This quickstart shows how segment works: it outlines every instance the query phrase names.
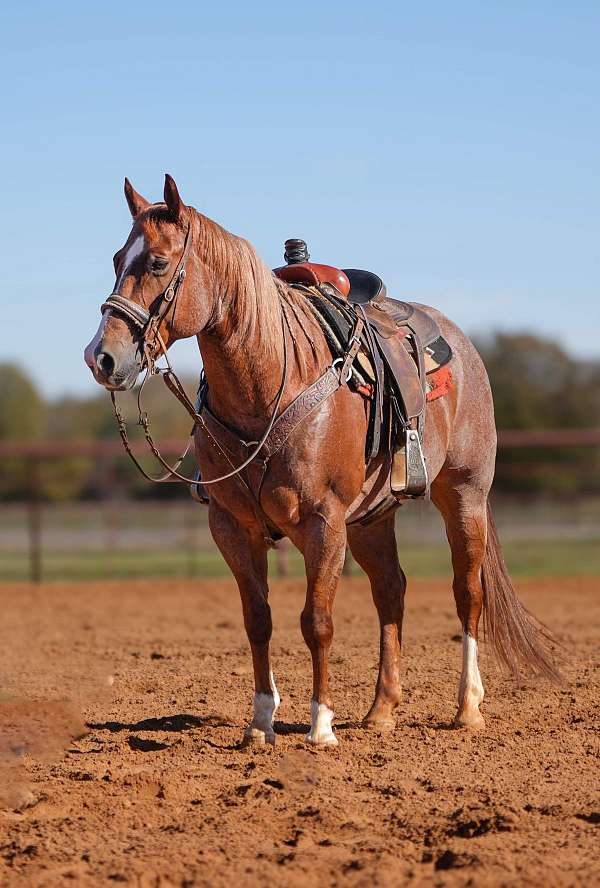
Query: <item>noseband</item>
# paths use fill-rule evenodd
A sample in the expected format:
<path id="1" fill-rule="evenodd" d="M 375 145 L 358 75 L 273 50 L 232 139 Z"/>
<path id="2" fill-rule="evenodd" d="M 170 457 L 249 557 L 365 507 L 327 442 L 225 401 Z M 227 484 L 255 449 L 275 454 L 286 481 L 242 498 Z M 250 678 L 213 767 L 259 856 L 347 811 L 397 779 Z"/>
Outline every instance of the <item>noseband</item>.
<path id="1" fill-rule="evenodd" d="M 181 285 L 186 276 L 186 266 L 193 243 L 193 231 L 191 221 L 186 232 L 181 257 L 168 285 L 155 301 L 151 311 L 115 291 L 105 300 L 100 309 L 102 314 L 108 310 L 132 322 L 139 331 L 140 335 L 141 349 L 148 367 L 152 368 L 158 350 L 156 346 L 158 339 L 162 352 L 166 354 L 166 348 L 159 331 L 160 325 L 171 308 L 174 316 L 177 298 Z"/>

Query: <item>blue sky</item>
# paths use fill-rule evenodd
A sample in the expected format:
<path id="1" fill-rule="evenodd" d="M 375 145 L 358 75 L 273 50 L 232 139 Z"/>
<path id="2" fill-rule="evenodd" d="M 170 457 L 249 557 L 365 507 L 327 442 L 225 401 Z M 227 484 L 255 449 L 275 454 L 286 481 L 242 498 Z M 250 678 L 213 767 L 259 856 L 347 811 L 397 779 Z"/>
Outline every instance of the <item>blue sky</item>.
<path id="1" fill-rule="evenodd" d="M 125 174 L 146 197 L 160 199 L 165 170 L 175 176 L 184 200 L 253 242 L 267 263 L 279 265 L 285 237 L 304 236 L 316 261 L 371 268 L 385 279 L 392 296 L 434 303 L 473 334 L 492 329 L 537 330 L 589 355 L 600 358 L 600 154 L 600 6 L 597 2 L 361 3 L 163 3 L 25 2 L 3 11 L 0 60 L 3 126 L 0 147 L 4 203 L 0 235 L 4 249 L 0 359 L 21 362 L 48 395 L 97 391 L 80 354 L 98 324 L 100 303 L 113 285 L 111 256 L 126 238 L 130 220 L 121 189 Z M 190 347 L 175 350 L 179 365 L 189 369 L 198 362 Z M 571 327 L 572 310 L 582 313 L 581 325 Z"/>

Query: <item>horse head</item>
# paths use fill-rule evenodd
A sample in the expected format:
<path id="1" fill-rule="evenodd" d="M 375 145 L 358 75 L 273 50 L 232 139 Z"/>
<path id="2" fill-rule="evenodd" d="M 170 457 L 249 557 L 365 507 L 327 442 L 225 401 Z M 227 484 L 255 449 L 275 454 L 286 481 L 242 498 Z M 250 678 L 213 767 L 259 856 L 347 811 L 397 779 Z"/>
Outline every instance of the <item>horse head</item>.
<path id="1" fill-rule="evenodd" d="M 211 313 L 210 276 L 205 266 L 201 265 L 191 249 L 196 221 L 196 213 L 181 200 L 175 181 L 166 174 L 164 190 L 164 202 L 152 204 L 138 193 L 126 177 L 124 187 L 125 195 L 133 220 L 133 226 L 125 243 L 114 256 L 115 282 L 112 294 L 102 306 L 102 319 L 95 335 L 84 350 L 84 359 L 97 382 L 112 390 L 124 390 L 133 387 L 141 370 L 176 340 L 194 335 L 205 327 Z"/>

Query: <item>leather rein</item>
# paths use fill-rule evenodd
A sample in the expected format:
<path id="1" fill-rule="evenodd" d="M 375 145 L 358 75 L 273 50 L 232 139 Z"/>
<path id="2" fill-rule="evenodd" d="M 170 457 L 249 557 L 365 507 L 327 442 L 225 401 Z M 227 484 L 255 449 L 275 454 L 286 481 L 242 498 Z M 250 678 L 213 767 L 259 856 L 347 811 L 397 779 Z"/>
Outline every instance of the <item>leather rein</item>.
<path id="1" fill-rule="evenodd" d="M 268 519 L 260 504 L 260 492 L 269 460 L 282 447 L 296 427 L 315 409 L 350 378 L 352 364 L 359 348 L 363 322 L 358 319 L 343 357 L 336 360 L 313 384 L 298 395 L 280 416 L 279 411 L 287 382 L 288 368 L 288 351 L 283 307 L 281 313 L 283 345 L 283 362 L 282 379 L 275 398 L 272 415 L 260 440 L 248 442 L 237 432 L 224 425 L 204 404 L 209 387 L 202 377 L 197 404 L 192 403 L 170 363 L 166 346 L 158 328 L 170 312 L 173 320 L 180 289 L 186 276 L 186 266 L 193 243 L 193 230 L 191 222 L 187 230 L 180 260 L 166 289 L 156 299 L 150 311 L 117 292 L 113 292 L 101 306 L 101 314 L 109 310 L 131 322 L 139 332 L 140 345 L 144 358 L 145 374 L 137 396 L 138 423 L 154 456 L 167 471 L 157 478 L 147 473 L 132 451 L 125 419 L 117 403 L 115 392 L 111 390 L 111 399 L 119 433 L 125 450 L 144 478 L 156 483 L 176 482 L 195 484 L 197 479 L 184 476 L 178 470 L 190 449 L 196 427 L 200 427 L 219 454 L 231 467 L 231 471 L 218 477 L 201 481 L 203 487 L 233 478 L 249 493 L 264 529 L 265 540 L 272 542 Z M 193 425 L 188 443 L 184 451 L 177 459 L 174 466 L 170 466 L 163 457 L 150 432 L 148 416 L 142 405 L 142 394 L 148 378 L 153 375 L 161 375 L 166 385 L 182 404 L 193 419 Z M 235 467 L 226 449 L 208 427 L 202 412 L 206 413 L 211 424 L 246 448 L 255 445 L 247 458 Z M 262 450 L 262 474 L 256 495 L 247 481 L 240 473 L 258 458 Z M 155 360 L 162 355 L 166 359 L 167 368 L 158 367 Z"/>

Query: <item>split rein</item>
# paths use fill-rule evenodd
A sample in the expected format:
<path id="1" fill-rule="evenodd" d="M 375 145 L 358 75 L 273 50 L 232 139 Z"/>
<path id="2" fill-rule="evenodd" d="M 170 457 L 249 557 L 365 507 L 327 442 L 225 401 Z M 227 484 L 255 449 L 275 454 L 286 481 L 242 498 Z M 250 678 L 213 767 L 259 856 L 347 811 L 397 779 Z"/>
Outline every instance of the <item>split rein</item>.
<path id="1" fill-rule="evenodd" d="M 172 367 L 167 354 L 167 350 L 159 328 L 170 312 L 173 320 L 180 288 L 186 276 L 186 265 L 194 241 L 191 223 L 187 231 L 181 257 L 168 286 L 157 299 L 152 312 L 114 291 L 101 306 L 101 313 L 109 310 L 131 322 L 140 333 L 140 346 L 144 356 L 145 374 L 137 396 L 138 424 L 142 427 L 145 439 L 153 455 L 167 472 L 155 478 L 147 472 L 134 454 L 129 440 L 126 421 L 117 403 L 115 392 L 111 390 L 111 400 L 119 432 L 125 451 L 143 476 L 154 483 L 180 482 L 195 485 L 199 477 L 189 478 L 178 471 L 190 449 L 196 427 L 200 427 L 220 455 L 231 467 L 231 471 L 216 478 L 200 480 L 203 486 L 219 483 L 234 477 L 251 495 L 261 513 L 259 498 L 255 495 L 241 473 L 256 459 L 265 447 L 266 456 L 263 460 L 263 478 L 268 460 L 285 442 L 296 426 L 339 387 L 347 382 L 350 377 L 352 364 L 359 348 L 363 322 L 358 319 L 344 355 L 336 360 L 315 383 L 299 395 L 280 416 L 279 411 L 287 382 L 288 370 L 288 350 L 283 307 L 281 313 L 283 348 L 283 366 L 281 382 L 275 397 L 272 415 L 262 436 L 257 442 L 246 442 L 241 438 L 236 439 L 245 447 L 255 444 L 251 454 L 239 465 L 235 467 L 226 450 L 211 432 L 201 413 L 205 408 L 212 420 L 226 432 L 233 433 L 219 422 L 204 405 L 208 386 L 202 378 L 197 403 L 193 404 Z M 143 390 L 151 375 L 161 375 L 165 384 L 189 413 L 193 421 L 190 438 L 184 451 L 177 459 L 174 466 L 170 466 L 163 457 L 150 432 L 148 415 L 142 405 Z M 166 358 L 166 368 L 157 367 L 156 359 L 162 355 Z M 260 514 L 266 526 L 266 516 Z"/>

